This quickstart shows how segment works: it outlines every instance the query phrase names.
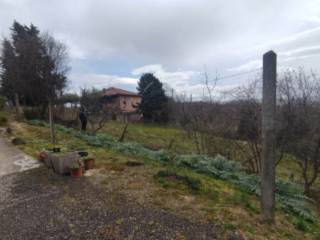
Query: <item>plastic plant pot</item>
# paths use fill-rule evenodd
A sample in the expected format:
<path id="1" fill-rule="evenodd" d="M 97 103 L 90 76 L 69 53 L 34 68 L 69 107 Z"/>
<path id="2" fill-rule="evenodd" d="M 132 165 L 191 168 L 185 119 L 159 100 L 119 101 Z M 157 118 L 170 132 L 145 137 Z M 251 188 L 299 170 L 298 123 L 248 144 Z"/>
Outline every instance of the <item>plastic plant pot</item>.
<path id="1" fill-rule="evenodd" d="M 94 159 L 92 158 L 87 158 L 89 159 L 85 159 L 84 162 L 85 170 L 89 170 L 94 168 Z"/>
<path id="2" fill-rule="evenodd" d="M 77 178 L 82 177 L 83 175 L 83 168 L 81 167 L 77 168 L 75 168 L 71 169 L 71 172 L 70 173 L 72 177 Z"/>
<path id="3" fill-rule="evenodd" d="M 38 156 L 38 160 L 42 162 L 44 161 L 45 157 L 47 157 L 47 153 L 44 151 L 43 151 L 39 153 Z"/>

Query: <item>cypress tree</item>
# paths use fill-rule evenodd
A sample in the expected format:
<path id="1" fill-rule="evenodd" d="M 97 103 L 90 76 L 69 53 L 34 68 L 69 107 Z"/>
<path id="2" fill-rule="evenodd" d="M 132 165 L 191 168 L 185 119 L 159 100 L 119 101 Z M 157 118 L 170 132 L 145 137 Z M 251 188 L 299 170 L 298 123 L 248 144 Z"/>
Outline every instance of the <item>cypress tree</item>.
<path id="1" fill-rule="evenodd" d="M 142 113 L 144 121 L 153 122 L 167 122 L 167 104 L 168 100 L 163 89 L 163 85 L 158 78 L 157 78 L 151 73 L 144 73 L 141 77 L 138 83 L 137 89 L 142 98 L 141 102 L 138 107 L 139 111 Z"/>

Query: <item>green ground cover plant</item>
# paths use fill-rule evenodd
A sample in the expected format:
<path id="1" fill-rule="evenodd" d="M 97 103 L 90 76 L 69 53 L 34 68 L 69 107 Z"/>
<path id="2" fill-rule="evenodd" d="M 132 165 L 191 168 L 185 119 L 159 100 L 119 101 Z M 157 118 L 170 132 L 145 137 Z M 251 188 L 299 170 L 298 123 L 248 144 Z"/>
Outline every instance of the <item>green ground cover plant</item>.
<path id="1" fill-rule="evenodd" d="M 0 126 L 6 126 L 8 122 L 8 119 L 6 114 L 5 113 L 5 112 L 0 111 Z"/>

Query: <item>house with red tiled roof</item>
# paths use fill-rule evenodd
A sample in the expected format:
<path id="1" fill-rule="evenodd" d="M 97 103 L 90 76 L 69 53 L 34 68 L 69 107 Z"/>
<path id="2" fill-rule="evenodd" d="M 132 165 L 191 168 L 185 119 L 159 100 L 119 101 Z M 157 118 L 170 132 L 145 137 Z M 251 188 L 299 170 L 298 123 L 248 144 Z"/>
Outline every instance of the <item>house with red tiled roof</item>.
<path id="1" fill-rule="evenodd" d="M 141 116 L 137 111 L 137 108 L 141 101 L 141 97 L 139 94 L 122 89 L 113 87 L 109 87 L 111 88 L 103 89 L 102 94 L 105 109 L 106 108 L 115 109 L 119 109 L 119 114 L 116 115 L 118 116 L 114 116 L 114 119 L 118 120 L 131 121 L 135 121 L 140 120 Z"/>

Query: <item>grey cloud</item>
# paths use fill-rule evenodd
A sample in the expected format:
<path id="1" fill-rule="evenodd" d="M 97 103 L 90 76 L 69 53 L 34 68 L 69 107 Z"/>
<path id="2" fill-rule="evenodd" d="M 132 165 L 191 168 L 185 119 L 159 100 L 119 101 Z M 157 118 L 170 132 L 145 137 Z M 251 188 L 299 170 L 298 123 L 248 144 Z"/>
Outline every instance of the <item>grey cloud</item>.
<path id="1" fill-rule="evenodd" d="M 227 70 L 238 71 L 255 66 L 261 61 L 261 54 L 271 48 L 282 53 L 292 54 L 285 59 L 292 59 L 285 64 L 297 65 L 302 63 L 313 67 L 317 65 L 314 55 L 317 50 L 310 47 L 318 45 L 320 34 L 319 24 L 320 8 L 319 0 L 271 0 L 267 1 L 247 0 L 227 0 L 223 1 L 213 0 L 119 0 L 115 1 L 107 0 L 54 0 L 0 0 L 0 29 L 3 36 L 8 35 L 8 29 L 14 19 L 27 24 L 32 22 L 43 30 L 47 30 L 68 44 L 72 57 L 81 59 L 110 58 L 114 56 L 120 56 L 130 62 L 137 62 L 137 67 L 154 63 L 158 63 L 168 68 L 167 72 L 175 73 L 180 68 L 185 69 L 181 72 L 199 72 L 206 63 L 208 71 L 218 70 L 221 75 L 230 72 Z M 180 87 L 184 84 L 195 84 L 180 76 Z M 300 56 L 310 56 L 302 61 Z M 164 74 L 169 80 L 170 76 Z"/>

